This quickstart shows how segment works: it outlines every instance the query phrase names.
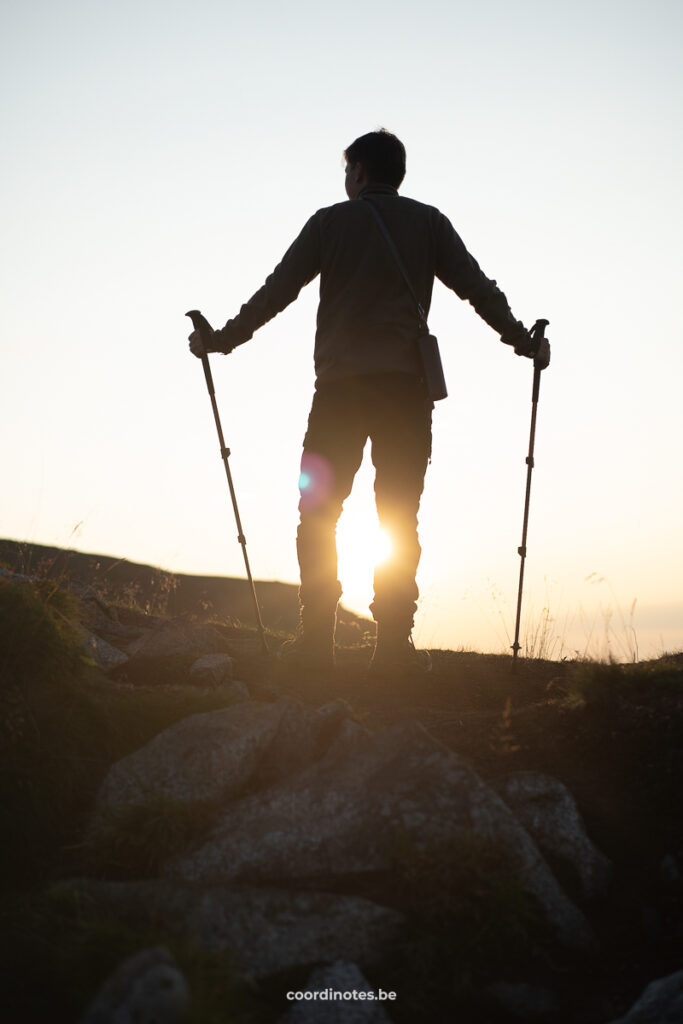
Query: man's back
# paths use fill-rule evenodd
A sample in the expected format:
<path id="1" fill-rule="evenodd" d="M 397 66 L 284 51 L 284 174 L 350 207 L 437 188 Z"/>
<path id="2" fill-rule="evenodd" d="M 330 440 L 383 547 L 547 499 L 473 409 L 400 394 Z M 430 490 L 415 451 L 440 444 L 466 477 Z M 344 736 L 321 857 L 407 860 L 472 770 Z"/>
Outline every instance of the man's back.
<path id="1" fill-rule="evenodd" d="M 318 378 L 325 379 L 350 373 L 391 372 L 419 373 L 415 345 L 419 322 L 416 304 L 383 236 L 370 207 L 371 202 L 381 215 L 398 249 L 412 285 L 425 312 L 429 310 L 438 254 L 439 214 L 436 209 L 400 196 L 388 186 L 369 185 L 357 201 L 342 203 L 318 212 L 314 219 L 320 240 L 320 300 L 316 337 L 315 361 Z"/>
<path id="2" fill-rule="evenodd" d="M 425 314 L 429 311 L 435 275 L 463 299 L 468 299 L 487 322 L 501 333 L 510 325 L 510 313 L 506 298 L 483 273 L 446 217 L 435 208 L 402 196 L 392 186 L 372 182 L 361 190 L 357 198 L 316 211 L 261 289 L 243 307 L 222 333 L 231 348 L 249 339 L 256 330 L 296 298 L 302 287 L 320 274 L 320 293 L 315 346 L 315 366 L 318 381 L 377 372 L 396 372 L 416 374 L 420 372 L 415 341 L 420 328 L 416 304 L 369 206 L 371 202 L 378 210 L 398 250 Z"/>

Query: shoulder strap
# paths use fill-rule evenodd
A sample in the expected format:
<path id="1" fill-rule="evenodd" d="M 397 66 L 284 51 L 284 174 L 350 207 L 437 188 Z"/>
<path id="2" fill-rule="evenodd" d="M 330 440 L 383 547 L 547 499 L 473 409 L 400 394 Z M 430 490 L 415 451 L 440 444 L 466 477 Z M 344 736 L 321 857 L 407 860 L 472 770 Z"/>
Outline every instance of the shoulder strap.
<path id="1" fill-rule="evenodd" d="M 427 327 L 427 323 L 424 311 L 411 282 L 397 248 L 378 210 L 370 199 L 365 198 L 365 201 L 370 208 L 376 220 L 381 232 L 394 259 L 401 273 L 416 304 L 419 318 L 422 323 Z"/>

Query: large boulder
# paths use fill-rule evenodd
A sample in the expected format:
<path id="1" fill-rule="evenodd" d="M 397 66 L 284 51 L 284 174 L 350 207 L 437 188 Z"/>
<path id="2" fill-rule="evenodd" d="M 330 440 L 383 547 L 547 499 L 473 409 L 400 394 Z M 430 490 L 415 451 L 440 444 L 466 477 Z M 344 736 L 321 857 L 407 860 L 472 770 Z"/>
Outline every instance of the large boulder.
<path id="1" fill-rule="evenodd" d="M 509 869 L 539 903 L 562 941 L 583 950 L 594 948 L 595 940 L 585 918 L 562 891 L 531 838 L 503 802 L 460 757 L 444 747 L 419 725 L 399 726 L 374 735 L 355 723 L 345 719 L 335 741 L 321 760 L 294 776 L 224 807 L 208 840 L 190 854 L 169 859 L 163 870 L 167 876 L 196 882 L 280 884 L 287 879 L 328 879 L 393 869 L 397 846 L 406 836 L 418 851 L 451 842 L 455 834 L 467 833 L 502 849 Z"/>
<path id="2" fill-rule="evenodd" d="M 247 703 L 189 716 L 159 734 L 143 747 L 114 764 L 103 781 L 96 802 L 96 816 L 122 807 L 161 799 L 185 804 L 228 800 L 240 793 L 252 775 L 262 755 L 275 736 L 286 707 L 285 700 L 266 704 Z"/>
<path id="3" fill-rule="evenodd" d="M 192 715 L 160 733 L 143 747 L 114 764 L 102 784 L 96 801 L 96 816 L 134 804 L 149 803 L 160 799 L 185 804 L 200 802 L 220 803 L 239 796 L 256 773 L 261 784 L 302 768 L 324 753 L 325 744 L 329 744 L 348 710 L 343 701 L 315 710 L 306 709 L 291 699 L 283 698 L 273 703 L 248 702 L 209 712 Z"/>
<path id="4" fill-rule="evenodd" d="M 577 880 L 581 894 L 586 899 L 594 898 L 605 890 L 611 877 L 611 864 L 607 857 L 598 850 L 587 835 L 580 813 L 572 796 L 563 784 L 553 777 L 535 772 L 525 771 L 513 773 L 490 783 L 532 837 L 549 863 L 565 869 Z"/>
<path id="5" fill-rule="evenodd" d="M 60 883 L 58 891 L 72 894 L 103 912 L 108 917 L 136 927 L 145 927 L 180 936 L 205 951 L 231 951 L 237 968 L 247 975 L 260 978 L 288 969 L 351 958 L 363 966 L 374 966 L 391 949 L 405 921 L 400 913 L 358 897 L 311 891 L 292 891 L 271 889 L 233 891 L 225 887 L 199 887 L 171 881 L 108 882 L 88 880 Z"/>

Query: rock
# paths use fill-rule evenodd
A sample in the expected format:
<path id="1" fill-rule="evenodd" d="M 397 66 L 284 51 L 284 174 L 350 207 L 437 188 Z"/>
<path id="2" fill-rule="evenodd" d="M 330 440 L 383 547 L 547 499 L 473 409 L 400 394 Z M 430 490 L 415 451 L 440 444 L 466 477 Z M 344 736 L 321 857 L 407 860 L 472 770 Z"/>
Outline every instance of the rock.
<path id="1" fill-rule="evenodd" d="M 233 705 L 224 709 L 192 715 L 160 733 L 142 748 L 115 763 L 109 771 L 100 789 L 96 803 L 96 814 L 131 804 L 148 802 L 159 798 L 184 803 L 227 800 L 237 795 L 249 780 L 264 752 L 273 739 L 289 702 L 283 699 L 275 703 L 262 704 L 254 703 Z"/>
<path id="2" fill-rule="evenodd" d="M 683 969 L 673 974 L 650 983 L 628 1013 L 610 1024 L 679 1024 L 683 1017 Z"/>
<path id="3" fill-rule="evenodd" d="M 157 658 L 180 654 L 185 655 L 195 653 L 198 657 L 208 653 L 227 653 L 227 642 L 216 629 L 210 626 L 189 622 L 183 618 L 163 622 L 156 628 L 145 632 L 127 647 L 127 652 L 131 657 L 142 658 Z"/>
<path id="4" fill-rule="evenodd" d="M 290 999 L 293 1003 L 292 1009 L 278 1020 L 278 1024 L 392 1024 L 383 1005 L 391 1006 L 393 999 L 379 1000 L 380 995 L 390 996 L 394 993 L 375 992 L 355 963 L 341 961 L 313 971 L 304 991 L 295 990 L 291 995 L 301 995 L 299 999 Z M 375 995 L 374 999 L 364 998 L 361 994 Z"/>
<path id="5" fill-rule="evenodd" d="M 243 973 L 258 978 L 285 970 L 343 958 L 371 966 L 379 962 L 395 942 L 404 924 L 402 914 L 361 898 L 315 891 L 257 890 L 233 891 L 225 887 L 198 887 L 170 881 L 110 882 L 80 880 L 59 884 L 57 890 L 74 894 L 103 911 L 109 920 L 113 918 L 128 924 L 158 929 L 181 936 L 204 951 L 231 951 L 236 965 Z"/>
<path id="6" fill-rule="evenodd" d="M 351 716 L 351 708 L 345 701 L 338 699 L 314 710 L 292 702 L 287 706 L 280 722 L 276 736 L 265 753 L 254 775 L 253 782 L 254 787 L 263 789 L 301 771 L 321 758 L 337 736 L 342 722 Z"/>
<path id="7" fill-rule="evenodd" d="M 224 709 L 193 715 L 160 733 L 142 748 L 113 765 L 100 788 L 96 804 L 96 815 L 124 806 L 161 799 L 183 803 L 227 801 L 237 796 L 249 782 L 250 789 L 260 788 L 308 766 L 325 752 L 349 708 L 342 700 L 316 710 L 309 709 L 286 697 L 274 703 L 251 702 L 232 705 Z M 235 682 L 236 696 L 243 699 L 245 685 Z"/>
<path id="8" fill-rule="evenodd" d="M 551 864 L 567 868 L 578 881 L 583 898 L 592 899 L 604 892 L 609 883 L 612 871 L 610 861 L 596 848 L 587 835 L 574 799 L 563 784 L 550 776 L 533 772 L 517 772 L 490 783 L 534 840 L 544 856 Z"/>
<path id="9" fill-rule="evenodd" d="M 160 947 L 141 951 L 123 962 L 105 984 L 81 1020 L 81 1024 L 178 1024 L 184 1017 L 189 1006 L 190 996 L 186 981 L 171 955 L 166 949 Z"/>
<path id="10" fill-rule="evenodd" d="M 119 621 L 119 614 L 117 610 L 105 602 L 89 588 L 70 581 L 68 585 L 69 590 L 78 596 L 81 622 L 88 631 L 95 634 L 118 649 L 125 652 L 130 644 L 141 637 L 146 630 L 139 626 L 125 625 Z M 147 626 L 151 621 L 157 624 L 156 620 L 145 619 Z"/>
<path id="11" fill-rule="evenodd" d="M 562 1011 L 562 1004 L 558 996 L 549 989 L 539 988 L 523 983 L 509 983 L 500 981 L 489 986 L 485 989 L 484 996 L 494 1005 L 514 1017 L 526 1022 L 546 1020 L 556 1022 Z"/>
<path id="12" fill-rule="evenodd" d="M 74 623 L 85 655 L 94 661 L 99 668 L 106 672 L 125 664 L 128 660 L 128 656 L 101 636 L 98 630 L 92 628 L 91 622 L 97 613 L 98 621 L 108 620 L 105 607 L 101 601 L 93 597 L 87 602 L 81 602 L 80 607 L 84 625 Z M 0 567 L 0 578 L 15 583 L 30 584 L 39 583 L 38 578 L 13 572 Z M 95 609 L 91 614 L 85 614 L 88 608 Z"/>
<path id="13" fill-rule="evenodd" d="M 248 687 L 246 683 L 240 680 L 232 680 L 222 685 L 223 694 L 233 703 L 247 702 L 252 698 Z M 280 695 L 278 694 L 272 694 L 273 697 Z"/>
<path id="14" fill-rule="evenodd" d="M 104 672 L 111 671 L 128 662 L 128 656 L 98 635 L 82 630 L 82 641 L 84 650 L 88 657 L 92 658 L 98 667 Z"/>
<path id="15" fill-rule="evenodd" d="M 189 673 L 191 681 L 199 685 L 218 686 L 232 680 L 234 661 L 229 655 L 222 653 L 203 655 L 195 661 L 190 668 Z"/>
<path id="16" fill-rule="evenodd" d="M 585 918 L 564 894 L 528 834 L 496 793 L 485 785 L 465 761 L 439 743 L 418 724 L 396 727 L 374 735 L 352 721 L 345 720 L 327 754 L 311 767 L 261 793 L 244 797 L 220 811 L 215 829 L 204 844 L 186 856 L 171 858 L 163 868 L 165 875 L 190 881 L 260 883 L 293 879 L 334 879 L 365 872 L 386 871 L 393 867 L 397 843 L 406 835 L 418 850 L 450 842 L 459 831 L 493 843 L 503 849 L 509 869 L 538 901 L 563 943 L 586 950 L 595 948 L 595 940 Z"/>

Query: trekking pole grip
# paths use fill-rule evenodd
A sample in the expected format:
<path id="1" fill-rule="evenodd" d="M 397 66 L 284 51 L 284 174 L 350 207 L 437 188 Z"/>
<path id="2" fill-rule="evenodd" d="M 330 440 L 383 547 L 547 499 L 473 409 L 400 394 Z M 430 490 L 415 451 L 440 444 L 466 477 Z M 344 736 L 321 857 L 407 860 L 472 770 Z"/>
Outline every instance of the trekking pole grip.
<path id="1" fill-rule="evenodd" d="M 538 319 L 530 330 L 531 337 L 536 344 L 536 352 L 545 338 L 545 329 L 548 325 L 549 321 L 545 319 Z M 538 402 L 542 369 L 534 359 L 534 371 L 532 397 L 533 404 Z"/>
<path id="2" fill-rule="evenodd" d="M 538 351 L 546 336 L 546 329 L 550 322 L 545 319 L 539 319 L 529 332 L 533 340 L 536 344 L 536 351 Z M 539 399 L 539 392 L 541 388 L 541 378 L 542 370 L 535 358 L 533 361 L 533 387 L 531 393 L 531 401 L 536 403 Z"/>
<path id="3" fill-rule="evenodd" d="M 211 395 L 215 395 L 215 391 L 210 366 L 206 349 L 213 332 L 210 324 L 200 311 L 196 310 L 192 310 L 185 314 L 191 319 L 194 328 L 199 335 L 205 350 L 201 357 L 203 368 L 208 389 Z"/>

